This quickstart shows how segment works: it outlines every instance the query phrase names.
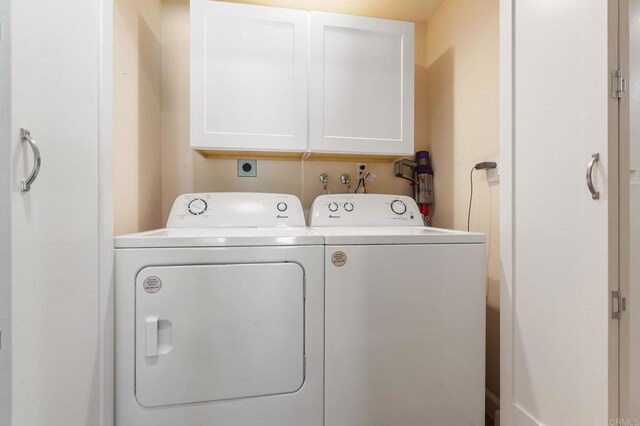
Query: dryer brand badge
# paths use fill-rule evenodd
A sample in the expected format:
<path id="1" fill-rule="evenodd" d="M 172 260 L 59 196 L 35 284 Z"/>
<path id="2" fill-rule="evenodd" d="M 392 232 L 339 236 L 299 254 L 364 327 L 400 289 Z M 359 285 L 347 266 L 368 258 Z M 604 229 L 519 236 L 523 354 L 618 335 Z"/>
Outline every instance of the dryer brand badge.
<path id="1" fill-rule="evenodd" d="M 347 255 L 342 251 L 337 251 L 332 254 L 331 259 L 332 262 L 334 266 L 340 267 L 344 266 L 347 262 Z"/>
<path id="2" fill-rule="evenodd" d="M 146 292 L 152 294 L 156 293 L 160 290 L 162 286 L 162 282 L 161 281 L 158 277 L 154 276 L 150 276 L 145 279 L 143 283 L 143 287 Z"/>

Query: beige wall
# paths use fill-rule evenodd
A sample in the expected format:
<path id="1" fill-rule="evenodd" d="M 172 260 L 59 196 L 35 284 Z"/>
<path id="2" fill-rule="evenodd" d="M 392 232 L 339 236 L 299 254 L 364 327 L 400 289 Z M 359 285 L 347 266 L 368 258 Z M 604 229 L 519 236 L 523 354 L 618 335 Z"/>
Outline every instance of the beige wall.
<path id="1" fill-rule="evenodd" d="M 204 159 L 189 149 L 189 0 L 164 0 L 162 15 L 162 97 L 163 101 L 162 132 L 162 178 L 163 220 L 167 216 L 174 200 L 180 193 L 208 191 L 261 191 L 290 193 L 300 197 L 305 208 L 309 208 L 314 198 L 323 192 L 318 176 L 325 171 L 330 177 L 329 189 L 333 192 L 345 192 L 345 187 L 339 183 L 339 175 L 346 172 L 355 177 L 355 163 L 300 161 L 258 161 L 257 178 L 237 178 L 236 173 L 236 160 Z M 376 182 L 367 184 L 369 191 L 381 193 L 411 194 L 411 189 L 407 182 L 394 176 L 392 164 L 370 164 L 368 169 L 378 176 Z M 416 144 L 424 146 L 426 141 L 426 89 L 424 79 L 416 82 Z M 416 32 L 416 52 L 424 59 L 426 27 L 420 23 Z M 376 2 L 349 2 L 352 14 L 359 11 L 363 14 L 372 10 L 370 6 Z M 357 9 L 356 4 L 369 6 Z"/>
<path id="2" fill-rule="evenodd" d="M 235 160 L 204 159 L 189 149 L 189 0 L 115 0 L 114 99 L 115 107 L 114 185 L 115 233 L 119 234 L 161 227 L 165 222 L 174 199 L 181 193 L 208 191 L 262 191 L 291 193 L 299 196 L 307 209 L 322 189 L 317 177 L 324 172 L 330 175 L 329 191 L 344 192 L 344 186 L 339 183 L 339 175 L 346 172 L 355 177 L 355 163 L 284 161 L 258 161 L 258 178 L 237 178 Z M 383 0 L 333 0 L 329 1 L 307 0 L 240 0 L 245 3 L 268 4 L 400 19 L 428 16 L 441 0 L 413 0 L 404 2 L 400 8 L 395 2 Z M 426 23 L 417 23 L 416 28 L 416 53 L 415 134 L 416 150 L 426 147 L 426 69 L 417 62 L 425 62 Z M 370 164 L 368 169 L 378 176 L 376 182 L 367 184 L 371 192 L 410 194 L 411 189 L 407 182 L 393 176 L 393 164 Z"/>
<path id="3" fill-rule="evenodd" d="M 427 21 L 426 48 L 426 69 L 428 113 L 428 127 L 427 144 L 433 156 L 435 178 L 436 200 L 433 218 L 434 226 L 466 230 L 470 186 L 469 174 L 474 164 L 499 156 L 499 67 L 498 0 L 446 0 Z M 499 184 L 488 184 L 485 171 L 475 171 L 474 176 L 474 196 L 470 230 L 486 233 L 488 237 L 487 351 L 487 386 L 495 395 L 499 394 Z"/>
<path id="4" fill-rule="evenodd" d="M 161 108 L 160 64 L 161 0 L 114 0 L 114 186 L 114 233 L 119 234 L 160 227 L 162 223 L 161 197 L 160 130 Z"/>

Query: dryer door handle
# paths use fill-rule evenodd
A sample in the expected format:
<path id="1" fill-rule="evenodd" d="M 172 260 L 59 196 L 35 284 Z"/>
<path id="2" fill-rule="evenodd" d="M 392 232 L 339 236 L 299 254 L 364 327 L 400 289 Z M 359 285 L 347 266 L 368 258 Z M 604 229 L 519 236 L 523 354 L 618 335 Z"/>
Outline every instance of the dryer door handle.
<path id="1" fill-rule="evenodd" d="M 145 318 L 145 357 L 158 357 L 158 324 L 159 320 L 158 316 L 149 316 Z"/>

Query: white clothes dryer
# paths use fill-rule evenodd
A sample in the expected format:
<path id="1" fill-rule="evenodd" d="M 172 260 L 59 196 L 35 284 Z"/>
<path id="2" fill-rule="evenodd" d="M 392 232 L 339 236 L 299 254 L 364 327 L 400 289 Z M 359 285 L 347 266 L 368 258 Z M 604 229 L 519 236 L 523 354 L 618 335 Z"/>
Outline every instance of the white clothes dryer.
<path id="1" fill-rule="evenodd" d="M 484 425 L 485 356 L 486 252 L 484 235 L 425 227 L 415 200 L 405 196 L 369 194 L 320 195 L 312 205 L 310 223 L 313 230 L 325 237 L 325 426 L 365 426 Z"/>
<path id="2" fill-rule="evenodd" d="M 323 426 L 323 239 L 306 228 L 301 202 L 292 195 L 244 193 L 183 194 L 174 202 L 166 229 L 115 237 L 116 384 L 115 411 L 117 426 L 256 426 Z"/>

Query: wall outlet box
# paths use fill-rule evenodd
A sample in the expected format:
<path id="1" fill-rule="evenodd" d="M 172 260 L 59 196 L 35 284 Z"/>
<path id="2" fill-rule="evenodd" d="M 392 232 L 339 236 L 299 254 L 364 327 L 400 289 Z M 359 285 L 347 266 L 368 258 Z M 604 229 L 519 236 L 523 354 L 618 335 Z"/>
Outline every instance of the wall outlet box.
<path id="1" fill-rule="evenodd" d="M 237 160 L 237 177 L 257 177 L 257 160 Z"/>
<path id="2" fill-rule="evenodd" d="M 495 162 L 497 165 L 497 167 L 493 169 L 486 169 L 488 183 L 496 183 L 500 182 L 500 164 L 499 157 L 495 157 L 488 160 L 486 161 Z"/>
<path id="3" fill-rule="evenodd" d="M 367 170 L 367 164 L 365 163 L 359 163 L 357 164 L 356 179 L 358 180 L 362 179 L 365 177 Z"/>

